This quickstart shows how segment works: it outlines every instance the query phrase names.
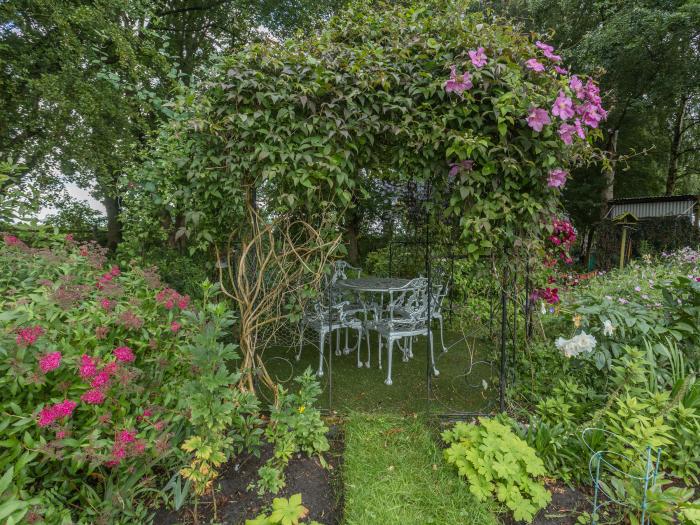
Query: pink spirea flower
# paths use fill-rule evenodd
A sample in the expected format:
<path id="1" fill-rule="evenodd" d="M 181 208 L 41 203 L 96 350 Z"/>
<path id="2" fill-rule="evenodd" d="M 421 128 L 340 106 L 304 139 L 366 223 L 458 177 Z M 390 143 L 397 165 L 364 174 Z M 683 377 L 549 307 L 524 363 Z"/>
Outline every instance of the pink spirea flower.
<path id="1" fill-rule="evenodd" d="M 548 186 L 554 188 L 561 188 L 565 185 L 568 175 L 566 171 L 560 168 L 549 171 Z"/>
<path id="2" fill-rule="evenodd" d="M 38 423 L 40 427 L 45 427 L 51 425 L 56 420 L 61 418 L 70 416 L 77 405 L 77 403 L 71 400 L 65 400 L 59 403 L 45 407 L 39 412 Z"/>
<path id="3" fill-rule="evenodd" d="M 105 365 L 102 370 L 103 371 L 111 376 L 112 375 L 114 375 L 117 371 L 119 367 L 118 363 L 114 362 L 110 362 Z"/>
<path id="4" fill-rule="evenodd" d="M 23 242 L 20 239 L 13 235 L 4 235 L 3 237 L 4 243 L 8 246 L 17 246 L 21 244 Z"/>
<path id="5" fill-rule="evenodd" d="M 554 65 L 554 69 L 558 74 L 562 75 L 564 75 L 568 74 L 568 69 L 556 65 L 555 67 Z"/>
<path id="6" fill-rule="evenodd" d="M 98 388 L 103 387 L 109 383 L 110 379 L 110 374 L 105 371 L 101 371 L 95 375 L 90 384 L 91 388 Z"/>
<path id="7" fill-rule="evenodd" d="M 53 370 L 57 369 L 60 365 L 62 356 L 61 352 L 56 351 L 48 354 L 44 356 L 39 360 L 39 364 L 41 371 L 45 374 Z"/>
<path id="8" fill-rule="evenodd" d="M 39 326 L 30 327 L 24 328 L 19 329 L 16 339 L 16 343 L 21 346 L 28 346 L 34 344 L 40 336 L 44 333 L 43 329 Z"/>
<path id="9" fill-rule="evenodd" d="M 60 430 L 56 432 L 56 439 L 64 439 L 67 435 L 67 431 L 63 430 Z"/>
<path id="10" fill-rule="evenodd" d="M 132 350 L 126 346 L 116 348 L 113 352 L 117 360 L 124 362 L 131 362 L 135 360 L 135 356 Z"/>
<path id="11" fill-rule="evenodd" d="M 135 430 L 122 430 L 117 436 L 117 440 L 122 443 L 130 443 L 134 441 L 135 440 L 136 432 Z"/>
<path id="12" fill-rule="evenodd" d="M 526 67 L 536 72 L 542 72 L 545 70 L 545 66 L 536 59 L 535 58 L 531 58 L 525 62 Z"/>
<path id="13" fill-rule="evenodd" d="M 487 64 L 487 57 L 485 51 L 483 47 L 480 47 L 476 50 L 471 50 L 468 52 L 470 59 L 472 63 L 476 68 L 480 68 Z"/>
<path id="14" fill-rule="evenodd" d="M 176 333 L 180 330 L 181 326 L 179 322 L 173 321 L 170 326 L 170 330 L 174 333 Z"/>
<path id="15" fill-rule="evenodd" d="M 552 107 L 552 114 L 559 117 L 563 120 L 573 117 L 575 113 L 572 99 L 566 95 L 563 91 L 560 91 Z"/>
<path id="16" fill-rule="evenodd" d="M 186 309 L 189 304 L 190 300 L 190 296 L 186 295 L 185 296 L 180 298 L 178 301 L 178 307 L 182 310 Z"/>
<path id="17" fill-rule="evenodd" d="M 96 364 L 93 358 L 87 355 L 83 354 L 81 357 L 81 363 L 79 369 L 79 373 L 82 379 L 87 379 L 92 378 L 97 372 Z"/>
<path id="18" fill-rule="evenodd" d="M 81 398 L 82 401 L 88 404 L 97 405 L 102 403 L 105 399 L 105 393 L 101 390 L 97 388 L 92 388 L 94 389 L 89 390 L 82 395 Z"/>
<path id="19" fill-rule="evenodd" d="M 100 303 L 102 308 L 105 310 L 110 310 L 112 306 L 112 302 L 108 299 L 107 298 L 103 298 Z"/>
<path id="20" fill-rule="evenodd" d="M 121 273 L 121 271 L 119 267 L 115 265 L 116 266 L 112 266 L 110 270 L 110 274 L 114 277 L 119 276 Z"/>
<path id="21" fill-rule="evenodd" d="M 465 90 L 471 89 L 473 86 L 471 79 L 471 75 L 467 72 L 459 75 L 456 71 L 456 66 L 451 66 L 451 71 L 450 78 L 444 83 L 444 88 L 447 93 L 453 92 L 461 95 Z"/>
<path id="22" fill-rule="evenodd" d="M 545 125 L 551 123 L 550 118 L 546 110 L 539 108 L 533 108 L 527 118 L 527 122 L 529 126 L 537 132 L 541 132 L 544 126 Z"/>
<path id="23" fill-rule="evenodd" d="M 65 239 L 65 241 L 70 243 L 74 242 L 74 238 L 73 234 L 66 234 Z"/>

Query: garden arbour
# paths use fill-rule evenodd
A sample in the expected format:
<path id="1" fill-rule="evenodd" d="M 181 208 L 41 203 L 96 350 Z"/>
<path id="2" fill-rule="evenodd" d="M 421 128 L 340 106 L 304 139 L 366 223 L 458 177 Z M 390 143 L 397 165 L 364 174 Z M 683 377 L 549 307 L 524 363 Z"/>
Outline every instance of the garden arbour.
<path id="1" fill-rule="evenodd" d="M 560 191 L 571 167 L 601 158 L 591 142 L 601 134 L 597 124 L 605 117 L 596 83 L 569 75 L 551 46 L 520 33 L 509 21 L 471 10 L 471 2 L 427 2 L 417 6 L 384 5 L 376 10 L 357 2 L 318 35 L 300 36 L 281 43 L 264 42 L 220 58 L 198 87 L 172 101 L 173 119 L 156 136 L 152 155 L 134 178 L 159 202 L 169 202 L 170 224 L 180 224 L 177 235 L 188 240 L 192 250 L 224 244 L 232 228 L 242 233 L 241 243 L 256 221 L 282 216 L 309 218 L 309 225 L 319 225 L 318 216 L 331 217 L 339 227 L 323 230 L 323 235 L 342 235 L 347 229 L 347 213 L 367 196 L 366 174 L 400 184 L 409 181 L 432 188 L 428 208 L 432 241 L 450 244 L 472 259 L 488 259 L 495 254 L 511 254 L 502 263 L 510 265 L 516 253 L 542 253 L 543 239 L 554 232 L 553 218 L 557 215 Z"/>

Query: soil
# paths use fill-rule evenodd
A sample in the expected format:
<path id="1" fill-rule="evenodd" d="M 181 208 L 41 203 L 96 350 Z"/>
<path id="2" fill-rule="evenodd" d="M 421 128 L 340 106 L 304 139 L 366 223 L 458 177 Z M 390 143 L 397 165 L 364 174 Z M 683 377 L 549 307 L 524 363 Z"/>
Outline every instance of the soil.
<path id="1" fill-rule="evenodd" d="M 549 505 L 536 514 L 532 525 L 571 525 L 575 524 L 579 515 L 583 512 L 590 512 L 592 499 L 585 491 L 575 488 L 571 488 L 556 480 L 550 480 L 545 482 L 545 486 L 552 493 L 552 499 Z M 516 522 L 512 517 L 511 513 L 500 515 L 506 525 L 513 525 L 520 522 Z"/>
<path id="2" fill-rule="evenodd" d="M 258 470 L 273 454 L 272 446 L 266 445 L 261 449 L 259 458 L 250 453 L 236 457 L 223 467 L 217 482 L 216 495 L 217 515 L 218 521 L 214 520 L 211 496 L 206 496 L 201 499 L 198 506 L 198 523 L 203 525 L 211 523 L 219 523 L 227 525 L 243 525 L 246 519 L 252 519 L 261 513 L 269 510 L 274 497 L 288 497 L 297 493 L 302 493 L 302 504 L 310 510 L 307 521 L 314 520 L 325 525 L 340 525 L 343 513 L 343 494 L 340 473 L 344 445 L 342 432 L 338 426 L 331 426 L 328 437 L 331 448 L 324 456 L 327 465 L 325 469 L 317 457 L 309 457 L 304 454 L 295 455 L 290 461 L 285 473 L 286 485 L 279 494 L 259 496 L 255 489 L 248 491 L 248 486 L 258 480 Z M 156 513 L 153 525 L 188 525 L 196 523 L 194 517 L 194 507 L 191 505 L 178 511 L 159 509 Z"/>

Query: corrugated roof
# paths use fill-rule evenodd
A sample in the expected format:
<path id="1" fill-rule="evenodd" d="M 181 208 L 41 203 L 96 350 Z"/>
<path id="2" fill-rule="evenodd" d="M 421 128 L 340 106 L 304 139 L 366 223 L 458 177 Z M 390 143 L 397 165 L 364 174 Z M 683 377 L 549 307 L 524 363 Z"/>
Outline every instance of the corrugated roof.
<path id="1" fill-rule="evenodd" d="M 677 195 L 667 196 L 646 196 L 640 197 L 620 198 L 609 201 L 609 204 L 622 204 L 645 203 L 664 202 L 687 201 L 698 201 L 699 199 L 698 195 Z"/>

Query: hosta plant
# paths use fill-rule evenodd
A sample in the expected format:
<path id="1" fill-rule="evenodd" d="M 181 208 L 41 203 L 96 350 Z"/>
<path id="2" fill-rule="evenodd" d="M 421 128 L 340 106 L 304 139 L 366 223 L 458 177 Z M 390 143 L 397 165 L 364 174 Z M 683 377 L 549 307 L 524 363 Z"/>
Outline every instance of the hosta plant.
<path id="1" fill-rule="evenodd" d="M 447 462 L 456 467 L 460 475 L 468 480 L 470 491 L 482 502 L 494 496 L 511 510 L 515 519 L 532 522 L 535 514 L 550 502 L 551 495 L 540 479 L 545 473 L 545 467 L 542 461 L 528 444 L 514 433 L 509 426 L 495 419 L 479 418 L 479 424 L 458 423 L 450 430 L 444 432 L 441 437 L 449 446 L 444 453 Z"/>

